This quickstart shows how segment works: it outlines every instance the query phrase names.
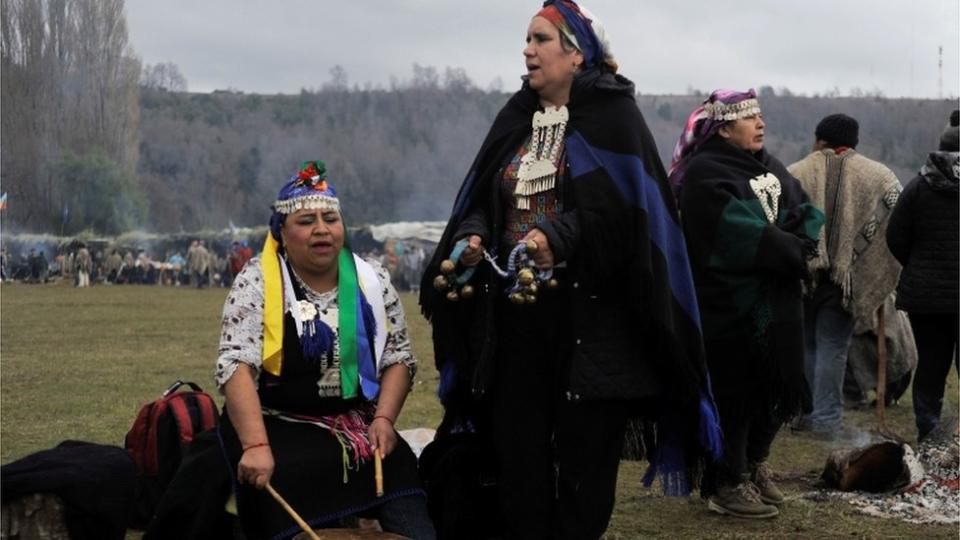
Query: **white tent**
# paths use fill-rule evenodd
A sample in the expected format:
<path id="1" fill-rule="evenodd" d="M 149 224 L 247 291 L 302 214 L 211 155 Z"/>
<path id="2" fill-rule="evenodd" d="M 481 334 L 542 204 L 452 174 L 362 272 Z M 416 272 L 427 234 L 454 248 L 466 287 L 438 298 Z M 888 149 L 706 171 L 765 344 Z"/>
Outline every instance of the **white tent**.
<path id="1" fill-rule="evenodd" d="M 428 241 L 432 243 L 438 243 L 446 226 L 446 222 L 440 221 L 434 221 L 430 222 L 398 222 L 379 225 L 370 225 L 369 228 L 374 239 L 379 242 L 384 242 L 389 239 L 418 239 Z"/>

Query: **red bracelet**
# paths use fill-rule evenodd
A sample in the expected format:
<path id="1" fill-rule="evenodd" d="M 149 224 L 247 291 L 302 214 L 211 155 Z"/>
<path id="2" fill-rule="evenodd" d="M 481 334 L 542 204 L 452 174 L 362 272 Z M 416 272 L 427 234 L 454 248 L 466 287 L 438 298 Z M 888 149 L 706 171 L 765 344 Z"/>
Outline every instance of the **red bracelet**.
<path id="1" fill-rule="evenodd" d="M 393 420 L 387 416 L 383 415 L 374 415 L 373 420 L 380 418 L 387 420 L 391 425 L 392 427 L 394 424 L 394 420 Z"/>
<path id="2" fill-rule="evenodd" d="M 243 447 L 242 452 L 243 453 L 244 453 L 249 450 L 254 448 L 261 447 L 270 446 L 268 442 L 262 442 L 258 443 L 255 443 L 245 447 Z"/>

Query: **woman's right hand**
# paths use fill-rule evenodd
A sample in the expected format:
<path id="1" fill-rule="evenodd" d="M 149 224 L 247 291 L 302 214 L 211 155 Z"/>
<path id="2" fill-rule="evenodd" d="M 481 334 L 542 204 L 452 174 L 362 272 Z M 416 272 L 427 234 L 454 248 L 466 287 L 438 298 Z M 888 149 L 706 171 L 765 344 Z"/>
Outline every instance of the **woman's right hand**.
<path id="1" fill-rule="evenodd" d="M 241 483 L 248 483 L 253 485 L 258 489 L 263 489 L 270 481 L 275 465 L 274 460 L 270 446 L 257 446 L 248 449 L 241 456 L 238 466 L 238 481 Z"/>
<path id="2" fill-rule="evenodd" d="M 482 259 L 483 254 L 482 239 L 479 235 L 471 235 L 467 237 L 468 244 L 460 255 L 459 263 L 465 266 L 476 266 Z"/>

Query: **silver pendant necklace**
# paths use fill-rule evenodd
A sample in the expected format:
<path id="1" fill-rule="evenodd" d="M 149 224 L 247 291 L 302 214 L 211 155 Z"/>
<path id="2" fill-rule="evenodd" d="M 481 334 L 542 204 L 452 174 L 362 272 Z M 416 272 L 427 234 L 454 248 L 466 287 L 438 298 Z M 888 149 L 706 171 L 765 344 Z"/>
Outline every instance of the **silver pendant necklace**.
<path id="1" fill-rule="evenodd" d="M 548 107 L 543 111 L 534 112 L 532 124 L 533 129 L 528 152 L 522 157 L 517 175 L 517 184 L 514 192 L 517 209 L 529 210 L 531 196 L 554 188 L 559 167 L 560 152 L 567 123 L 569 119 L 569 112 L 565 106 L 559 107 Z"/>

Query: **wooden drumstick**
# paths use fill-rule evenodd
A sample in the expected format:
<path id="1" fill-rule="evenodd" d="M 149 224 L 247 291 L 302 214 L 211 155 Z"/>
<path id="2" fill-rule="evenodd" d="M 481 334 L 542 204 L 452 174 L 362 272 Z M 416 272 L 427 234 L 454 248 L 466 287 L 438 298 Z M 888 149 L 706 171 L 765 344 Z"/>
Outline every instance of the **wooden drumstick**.
<path id="1" fill-rule="evenodd" d="M 268 482 L 265 487 L 270 494 L 294 520 L 299 525 L 303 531 L 307 533 L 311 540 L 322 540 L 302 518 L 274 489 Z"/>
<path id="2" fill-rule="evenodd" d="M 375 457 L 374 461 L 375 469 L 375 476 L 376 496 L 381 498 L 384 494 L 383 480 L 382 459 L 380 451 L 378 447 L 375 451 Z"/>

